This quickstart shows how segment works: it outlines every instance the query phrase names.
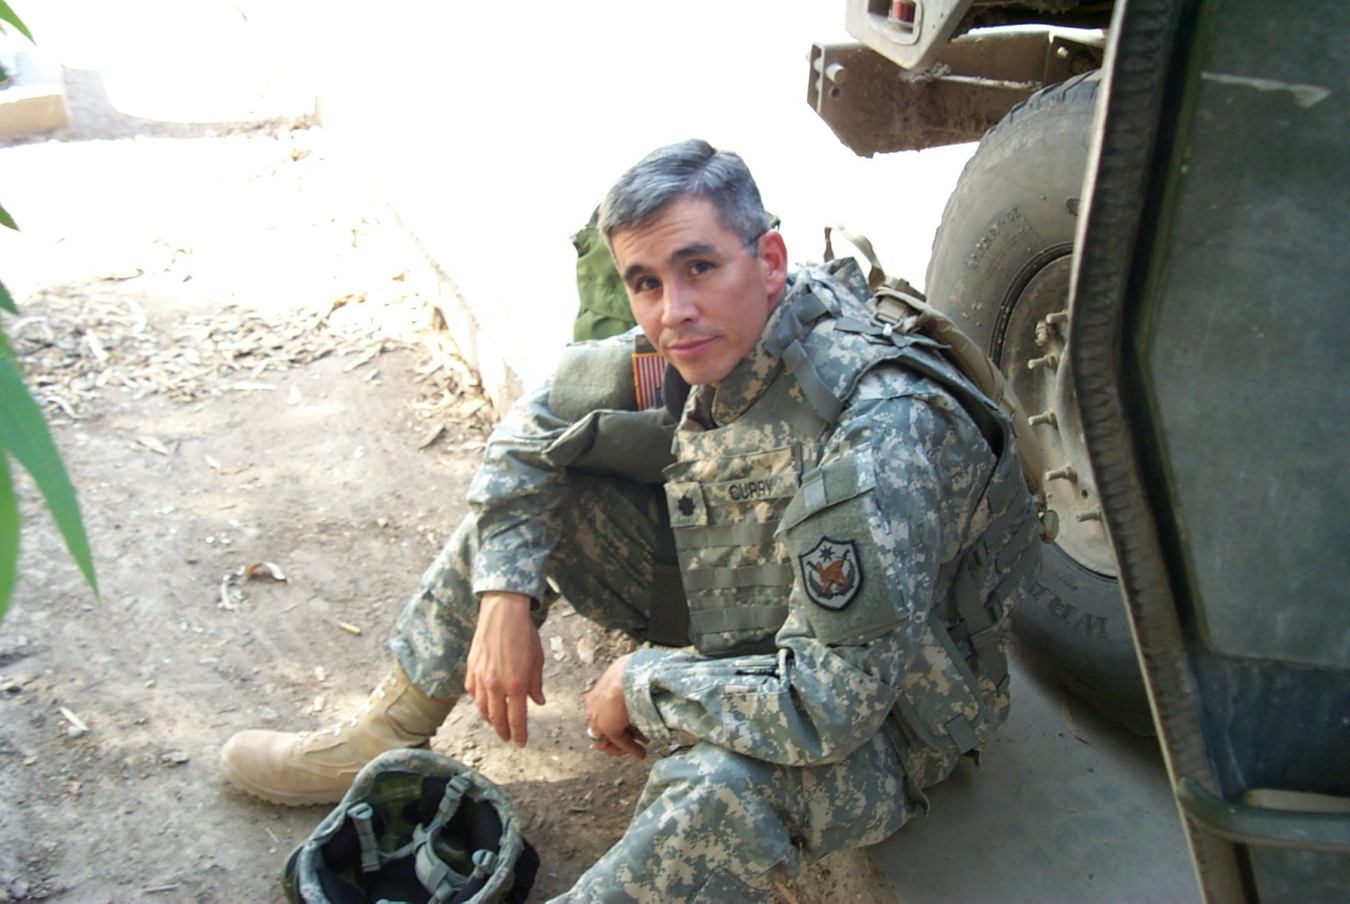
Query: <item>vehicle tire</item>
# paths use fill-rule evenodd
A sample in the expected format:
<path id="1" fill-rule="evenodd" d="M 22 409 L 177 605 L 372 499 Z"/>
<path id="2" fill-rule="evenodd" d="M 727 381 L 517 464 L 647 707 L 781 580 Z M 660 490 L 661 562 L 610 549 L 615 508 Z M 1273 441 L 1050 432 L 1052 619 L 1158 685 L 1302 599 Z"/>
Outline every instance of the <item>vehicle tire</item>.
<path id="1" fill-rule="evenodd" d="M 935 238 L 927 276 L 927 298 L 985 348 L 1011 381 L 1022 407 L 1030 415 L 1045 453 L 1047 502 L 1059 519 L 1059 538 L 1048 547 L 1039 583 L 1012 616 L 1018 647 L 1079 696 L 1111 718 L 1138 732 L 1152 733 L 1151 718 L 1083 440 L 1073 386 L 1064 349 L 1073 241 L 1096 104 L 1099 72 L 1092 71 L 1040 91 L 1010 111 L 981 141 L 949 200 Z"/>

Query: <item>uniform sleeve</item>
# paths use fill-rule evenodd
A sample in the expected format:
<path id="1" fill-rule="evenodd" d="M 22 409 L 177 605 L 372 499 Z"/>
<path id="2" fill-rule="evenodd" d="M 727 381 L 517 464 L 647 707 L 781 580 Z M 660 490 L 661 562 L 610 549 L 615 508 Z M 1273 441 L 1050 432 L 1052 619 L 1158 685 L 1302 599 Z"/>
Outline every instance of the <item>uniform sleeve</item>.
<path id="1" fill-rule="evenodd" d="M 633 377 L 635 330 L 610 339 L 572 344 L 567 348 L 553 376 L 533 392 L 517 400 L 489 438 L 482 463 L 470 484 L 467 500 L 477 523 L 479 551 L 474 564 L 473 591 L 513 591 L 538 599 L 543 595 L 546 563 L 559 538 L 559 511 L 567 491 L 567 469 L 572 466 L 623 477 L 622 465 L 660 472 L 661 417 L 669 418 L 663 411 L 638 412 Z"/>
<path id="2" fill-rule="evenodd" d="M 478 528 L 479 553 L 474 563 L 473 592 L 512 591 L 540 599 L 543 594 L 546 561 L 558 539 L 558 510 L 565 493 L 565 471 L 549 460 L 546 452 L 571 424 L 553 412 L 548 405 L 551 380 L 516 402 L 489 437 L 482 463 L 469 486 L 468 501 Z"/>
<path id="3" fill-rule="evenodd" d="M 969 417 L 946 392 L 898 368 L 882 368 L 865 377 L 828 442 L 815 477 L 821 478 L 813 506 L 794 501 L 789 510 L 807 511 L 782 533 L 796 572 L 787 619 L 777 635 L 777 654 L 716 659 L 651 649 L 637 651 L 624 669 L 625 697 L 633 724 L 658 743 L 677 729 L 754 758 L 789 765 L 808 765 L 842 760 L 878 730 L 901 694 L 903 677 L 917 653 L 918 621 L 928 616 L 940 563 L 955 556 L 993 468 L 994 457 Z"/>

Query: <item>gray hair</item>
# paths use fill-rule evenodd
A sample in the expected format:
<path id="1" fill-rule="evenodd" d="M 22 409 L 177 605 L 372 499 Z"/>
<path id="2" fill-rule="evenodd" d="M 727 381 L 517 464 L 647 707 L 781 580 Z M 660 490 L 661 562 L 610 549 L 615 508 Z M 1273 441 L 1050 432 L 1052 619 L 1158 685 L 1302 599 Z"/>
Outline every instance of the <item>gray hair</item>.
<path id="1" fill-rule="evenodd" d="M 664 212 L 669 206 L 684 198 L 697 198 L 709 201 L 714 206 L 719 225 L 738 236 L 754 254 L 757 239 L 769 229 L 769 222 L 753 177 L 742 158 L 733 152 L 717 150 L 704 140 L 692 139 L 657 149 L 629 169 L 608 192 L 600 207 L 598 226 L 608 242 L 617 231 L 642 227 Z"/>

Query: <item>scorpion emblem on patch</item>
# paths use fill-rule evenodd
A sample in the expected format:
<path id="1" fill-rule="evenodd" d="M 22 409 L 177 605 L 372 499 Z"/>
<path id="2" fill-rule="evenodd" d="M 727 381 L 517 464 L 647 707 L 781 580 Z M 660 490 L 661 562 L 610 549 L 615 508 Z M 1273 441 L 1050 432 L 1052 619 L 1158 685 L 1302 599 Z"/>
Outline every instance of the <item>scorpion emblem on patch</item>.
<path id="1" fill-rule="evenodd" d="M 857 544 L 851 540 L 837 540 L 827 536 L 822 538 L 811 550 L 798 556 L 802 571 L 804 588 L 808 597 L 818 605 L 831 610 L 840 610 L 847 606 L 857 595 L 862 585 L 862 572 Z"/>

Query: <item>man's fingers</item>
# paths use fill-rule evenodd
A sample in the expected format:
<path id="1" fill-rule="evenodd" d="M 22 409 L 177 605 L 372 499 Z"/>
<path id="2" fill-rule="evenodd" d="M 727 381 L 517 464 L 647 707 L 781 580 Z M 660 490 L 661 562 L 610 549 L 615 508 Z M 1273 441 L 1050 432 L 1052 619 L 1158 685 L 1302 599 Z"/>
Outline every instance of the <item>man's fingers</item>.
<path id="1" fill-rule="evenodd" d="M 646 755 L 646 750 L 626 733 L 616 738 L 612 738 L 608 739 L 614 746 L 618 747 L 621 752 L 629 754 L 639 759 L 645 759 Z"/>
<path id="2" fill-rule="evenodd" d="M 527 699 L 522 695 L 511 696 L 508 702 L 509 735 L 503 739 L 513 740 L 519 746 L 524 747 L 527 742 Z"/>
<path id="3" fill-rule="evenodd" d="M 481 686 L 480 691 L 473 699 L 482 719 L 491 725 L 501 739 L 505 741 L 513 741 L 519 746 L 525 746 L 528 738 L 528 702 L 526 696 L 508 696 L 499 692 L 494 693 Z M 535 700 L 540 700 L 541 695 Z"/>
<path id="4" fill-rule="evenodd" d="M 606 736 L 593 742 L 593 746 L 599 751 L 611 756 L 631 755 L 639 759 L 645 759 L 647 752 L 644 746 L 638 743 L 636 738 L 645 738 L 632 726 L 616 736 Z"/>
<path id="5" fill-rule="evenodd" d="M 488 695 L 485 690 L 480 688 L 473 696 L 474 702 L 482 719 L 487 722 L 491 722 L 488 701 Z"/>
<path id="6" fill-rule="evenodd" d="M 529 696 L 537 704 L 542 706 L 546 703 L 543 691 L 542 661 L 534 672 L 532 678 Z"/>
<path id="7" fill-rule="evenodd" d="M 485 718 L 493 727 L 502 740 L 510 740 L 511 732 L 505 696 L 496 692 L 490 692 L 487 696 L 488 713 Z"/>

